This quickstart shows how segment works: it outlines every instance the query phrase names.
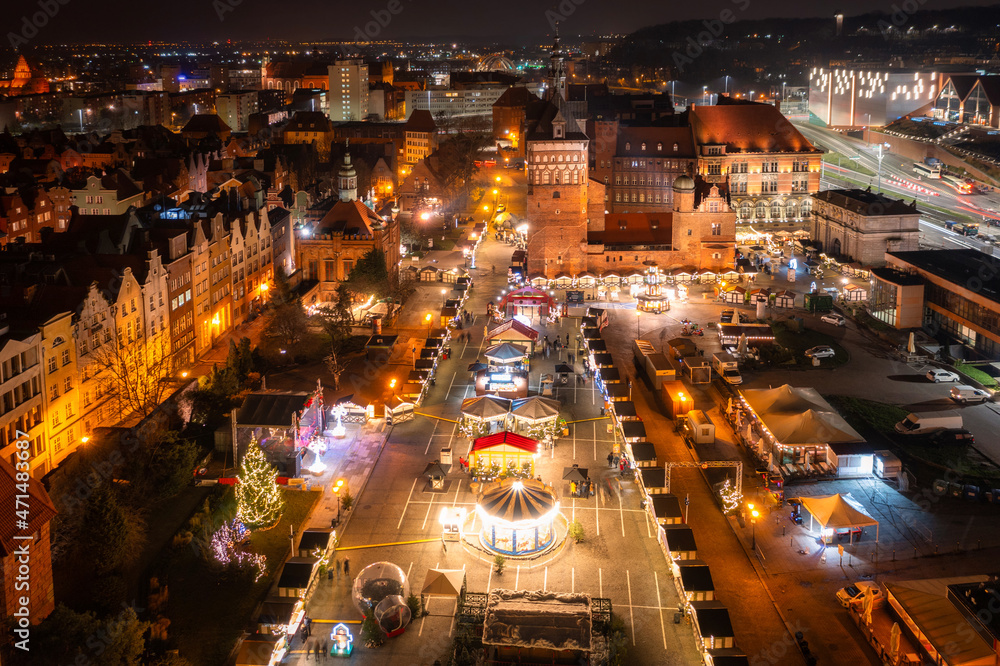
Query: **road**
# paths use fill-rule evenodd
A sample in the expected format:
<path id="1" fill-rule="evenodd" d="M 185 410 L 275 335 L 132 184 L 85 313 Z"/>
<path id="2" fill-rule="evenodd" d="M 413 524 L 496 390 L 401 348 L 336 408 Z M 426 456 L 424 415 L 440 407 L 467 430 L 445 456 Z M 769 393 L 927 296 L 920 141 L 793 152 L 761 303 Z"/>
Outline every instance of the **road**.
<path id="1" fill-rule="evenodd" d="M 881 189 L 883 193 L 907 200 L 916 199 L 922 213 L 920 223 L 921 247 L 950 249 L 970 248 L 991 252 L 992 248 L 979 240 L 962 236 L 944 228 L 945 221 L 956 219 L 956 215 L 982 221 L 983 215 L 1000 220 L 1000 193 L 961 195 L 940 180 L 919 180 L 913 172 L 912 161 L 884 151 L 881 166 Z M 879 163 L 876 146 L 835 132 L 804 123 L 795 123 L 797 129 L 814 144 L 844 157 L 843 164 L 848 165 L 853 161 L 877 175 L 870 177 L 848 168 L 824 162 L 820 189 L 834 188 L 871 187 L 875 191 L 879 185 Z M 996 238 L 1000 232 L 1000 228 L 983 225 L 980 231 Z M 925 194 L 901 185 L 898 181 L 925 188 L 935 194 Z"/>

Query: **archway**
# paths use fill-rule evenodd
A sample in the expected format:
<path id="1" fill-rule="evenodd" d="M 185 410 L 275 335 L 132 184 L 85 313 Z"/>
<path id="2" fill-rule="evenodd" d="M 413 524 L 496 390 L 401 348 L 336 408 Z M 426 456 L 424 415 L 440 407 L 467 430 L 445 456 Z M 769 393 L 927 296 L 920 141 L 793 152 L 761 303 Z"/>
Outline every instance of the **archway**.
<path id="1" fill-rule="evenodd" d="M 831 251 L 834 256 L 838 256 L 842 254 L 842 248 L 841 241 L 838 237 L 832 241 L 831 246 Z"/>

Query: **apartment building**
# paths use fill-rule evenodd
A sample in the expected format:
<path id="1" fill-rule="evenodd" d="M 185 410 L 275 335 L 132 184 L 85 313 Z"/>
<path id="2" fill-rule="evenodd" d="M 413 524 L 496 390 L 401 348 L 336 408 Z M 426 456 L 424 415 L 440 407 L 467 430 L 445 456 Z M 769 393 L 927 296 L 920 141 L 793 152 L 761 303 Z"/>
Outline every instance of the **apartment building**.
<path id="1" fill-rule="evenodd" d="M 329 66 L 329 118 L 335 122 L 341 122 L 363 120 L 369 115 L 369 66 L 359 59 L 355 60 L 340 60 Z"/>

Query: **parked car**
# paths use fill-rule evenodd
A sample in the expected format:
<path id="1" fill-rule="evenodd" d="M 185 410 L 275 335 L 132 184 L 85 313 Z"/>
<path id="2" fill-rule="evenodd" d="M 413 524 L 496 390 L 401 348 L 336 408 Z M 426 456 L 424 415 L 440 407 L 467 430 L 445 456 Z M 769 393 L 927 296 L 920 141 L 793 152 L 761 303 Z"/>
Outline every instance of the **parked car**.
<path id="1" fill-rule="evenodd" d="M 961 380 L 957 373 L 938 368 L 935 368 L 928 371 L 926 374 L 927 379 L 935 383 L 944 382 L 957 382 Z"/>
<path id="2" fill-rule="evenodd" d="M 992 396 L 988 391 L 964 385 L 958 385 L 950 389 L 950 398 L 961 404 L 976 404 L 985 402 L 991 400 Z"/>
<path id="3" fill-rule="evenodd" d="M 837 599 L 843 607 L 848 608 L 853 604 L 858 603 L 862 603 L 868 590 L 871 590 L 873 595 L 873 607 L 880 607 L 884 602 L 885 598 L 881 588 L 875 583 L 871 581 L 861 581 L 840 589 L 836 594 Z"/>
<path id="4" fill-rule="evenodd" d="M 962 446 L 973 445 L 975 441 L 973 434 L 966 430 L 961 428 L 952 428 L 935 432 L 928 437 L 928 441 L 935 446 Z"/>
<path id="5" fill-rule="evenodd" d="M 804 352 L 805 356 L 812 358 L 831 358 L 835 356 L 835 351 L 829 346 L 821 345 L 809 349 Z"/>
<path id="6" fill-rule="evenodd" d="M 846 326 L 846 318 L 840 314 L 834 313 L 827 313 L 820 318 L 822 322 L 823 322 L 843 327 Z"/>
<path id="7" fill-rule="evenodd" d="M 936 411 L 934 412 L 916 412 L 908 414 L 906 418 L 895 425 L 896 432 L 909 435 L 921 435 L 949 429 L 961 429 L 964 425 L 961 414 L 956 411 Z"/>

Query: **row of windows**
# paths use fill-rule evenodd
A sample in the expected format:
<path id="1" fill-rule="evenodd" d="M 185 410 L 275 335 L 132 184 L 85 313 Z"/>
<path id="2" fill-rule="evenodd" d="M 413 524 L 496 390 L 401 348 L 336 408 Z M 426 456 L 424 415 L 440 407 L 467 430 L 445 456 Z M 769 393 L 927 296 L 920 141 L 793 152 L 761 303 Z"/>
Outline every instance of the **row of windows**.
<path id="1" fill-rule="evenodd" d="M 928 283 L 925 287 L 925 301 L 939 306 L 961 318 L 975 325 L 991 331 L 1000 331 L 1000 313 L 982 306 L 957 293 L 932 283 Z"/>
<path id="2" fill-rule="evenodd" d="M 656 143 L 656 149 L 658 152 L 662 152 L 664 148 L 664 144 L 661 142 Z M 679 149 L 679 143 L 672 143 L 672 151 L 676 153 Z M 640 150 L 645 151 L 647 148 L 647 143 L 643 141 L 640 145 Z M 631 150 L 631 142 L 626 142 L 625 146 L 625 150 L 627 151 Z"/>
<path id="3" fill-rule="evenodd" d="M 573 170 L 571 177 L 564 175 L 561 180 L 560 175 L 563 172 L 545 170 L 539 171 L 535 170 L 533 184 L 550 184 L 550 179 L 552 184 L 579 184 L 580 180 L 579 175 L 579 171 Z"/>
<path id="4" fill-rule="evenodd" d="M 54 354 L 48 358 L 48 372 L 51 373 L 55 372 L 58 367 L 57 357 Z M 71 361 L 70 351 L 67 349 L 62 351 L 61 356 L 61 365 L 64 366 L 69 365 Z"/>
<path id="5" fill-rule="evenodd" d="M 537 154 L 536 152 L 534 162 L 536 163 L 563 162 L 579 162 L 580 153 L 572 153 L 572 160 L 570 160 L 568 155 L 560 154 L 552 156 L 551 161 L 548 154 Z"/>

